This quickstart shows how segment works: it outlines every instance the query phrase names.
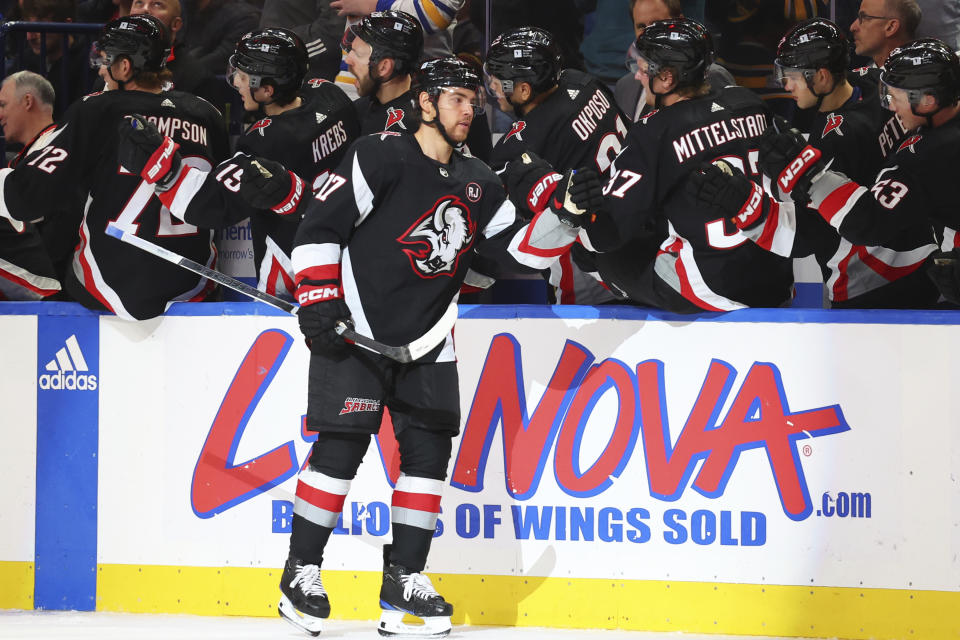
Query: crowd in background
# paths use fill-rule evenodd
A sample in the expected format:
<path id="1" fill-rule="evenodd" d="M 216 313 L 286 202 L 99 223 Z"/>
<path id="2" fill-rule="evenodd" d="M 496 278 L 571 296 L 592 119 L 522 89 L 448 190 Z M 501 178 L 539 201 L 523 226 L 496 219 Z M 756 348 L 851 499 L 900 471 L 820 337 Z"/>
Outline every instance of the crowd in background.
<path id="1" fill-rule="evenodd" d="M 712 84 L 734 83 L 757 93 L 772 111 L 798 124 L 813 115 L 799 111 L 797 102 L 774 75 L 774 63 L 778 43 L 793 24 L 815 16 L 830 18 L 847 33 L 851 51 L 850 68 L 881 66 L 892 49 L 923 36 L 937 37 L 954 50 L 960 49 L 960 2 L 929 0 L 835 0 L 830 4 L 815 0 L 537 0 L 394 0 L 66 0 L 9 0 L 2 12 L 5 21 L 99 24 L 127 14 L 149 13 L 160 19 L 172 34 L 173 46 L 167 62 L 175 88 L 204 98 L 220 110 L 235 136 L 261 116 L 244 111 L 234 90 L 224 80 L 230 55 L 243 35 L 259 28 L 277 26 L 291 29 L 306 45 L 309 64 L 307 77 L 337 81 L 355 98 L 341 47 L 342 34 L 363 15 L 390 7 L 410 12 L 423 23 L 426 36 L 424 57 L 452 54 L 481 67 L 489 40 L 517 26 L 535 26 L 550 32 L 562 51 L 564 68 L 586 71 L 609 87 L 622 113 L 634 122 L 644 114 L 643 86 L 623 65 L 630 47 L 652 13 L 658 18 L 683 15 L 705 24 L 713 37 L 717 56 L 707 75 Z M 70 33 L 9 31 L 5 40 L 5 80 L 0 91 L 0 116 L 8 162 L 40 132 L 58 120 L 74 102 L 91 92 L 103 89 L 103 82 L 89 63 L 89 50 L 97 31 Z M 74 246 L 65 246 L 63 228 L 77 224 L 77 216 L 67 214 L 41 225 L 39 236 L 59 275 L 65 269 Z M 20 297 L 15 287 L 0 286 L 0 299 L 72 299 L 51 282 Z M 494 141 L 509 131 L 516 115 L 502 113 L 493 103 L 487 113 Z M 470 145 L 476 156 L 486 161 L 489 151 L 484 145 Z"/>

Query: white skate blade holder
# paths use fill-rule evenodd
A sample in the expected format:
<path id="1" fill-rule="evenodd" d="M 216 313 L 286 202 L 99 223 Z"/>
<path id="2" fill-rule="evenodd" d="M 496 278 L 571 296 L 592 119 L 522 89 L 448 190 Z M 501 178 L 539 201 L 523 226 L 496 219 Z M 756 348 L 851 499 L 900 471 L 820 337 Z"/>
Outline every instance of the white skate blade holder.
<path id="1" fill-rule="evenodd" d="M 422 618 L 422 625 L 404 623 L 403 618 L 406 612 L 394 609 L 383 609 L 378 625 L 378 632 L 381 636 L 395 638 L 444 638 L 451 632 L 450 618 L 446 616 L 428 617 Z"/>
<path id="2" fill-rule="evenodd" d="M 307 615 L 297 611 L 290 600 L 283 594 L 277 608 L 281 617 L 295 627 L 312 636 L 317 636 L 323 631 L 323 619 Z"/>

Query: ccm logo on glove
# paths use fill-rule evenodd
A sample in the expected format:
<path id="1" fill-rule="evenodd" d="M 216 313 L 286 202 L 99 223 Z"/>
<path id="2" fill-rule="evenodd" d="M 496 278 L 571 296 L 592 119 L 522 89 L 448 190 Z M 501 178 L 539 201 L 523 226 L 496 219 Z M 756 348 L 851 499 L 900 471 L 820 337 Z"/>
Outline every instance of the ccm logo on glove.
<path id="1" fill-rule="evenodd" d="M 808 144 L 800 153 L 783 171 L 779 177 L 778 182 L 782 190 L 787 193 L 793 190 L 797 181 L 813 164 L 819 160 L 821 156 L 821 152 Z"/>
<path id="2" fill-rule="evenodd" d="M 318 286 L 304 291 L 298 295 L 298 301 L 300 305 L 303 305 L 325 300 L 338 298 L 342 297 L 338 286 Z"/>
<path id="3" fill-rule="evenodd" d="M 751 192 L 749 198 L 743 206 L 737 216 L 742 226 L 746 226 L 753 222 L 763 202 L 763 192 L 760 186 L 754 182 L 750 182 L 751 188 Z"/>

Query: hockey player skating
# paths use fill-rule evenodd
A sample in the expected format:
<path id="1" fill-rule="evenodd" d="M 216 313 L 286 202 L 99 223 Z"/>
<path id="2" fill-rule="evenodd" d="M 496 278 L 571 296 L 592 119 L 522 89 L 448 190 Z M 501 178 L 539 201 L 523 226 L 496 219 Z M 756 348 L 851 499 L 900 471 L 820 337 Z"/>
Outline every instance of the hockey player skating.
<path id="1" fill-rule="evenodd" d="M 823 218 L 807 210 L 804 203 L 786 203 L 756 208 L 756 214 L 740 217 L 740 209 L 757 189 L 743 175 L 728 176 L 717 168 L 706 164 L 703 171 L 691 174 L 691 188 L 701 207 L 720 209 L 721 213 L 734 221 L 744 234 L 769 251 L 793 258 L 815 255 L 822 272 L 828 298 L 833 308 L 926 308 L 936 304 L 938 292 L 921 267 L 935 248 L 928 223 L 920 218 L 881 245 L 863 246 L 844 239 Z M 876 84 L 860 76 L 852 76 L 854 85 L 846 77 L 849 60 L 847 36 L 833 23 L 817 17 L 794 26 L 781 40 L 775 62 L 778 77 L 802 109 L 817 109 L 807 132 L 808 143 L 819 151 L 832 168 L 860 183 L 873 182 L 883 158 L 875 136 L 881 116 Z M 771 128 L 764 135 L 774 135 Z"/>
<path id="2" fill-rule="evenodd" d="M 681 313 L 731 310 L 746 307 L 777 307 L 791 300 L 793 279 L 791 261 L 765 251 L 749 241 L 728 219 L 698 205 L 684 190 L 686 178 L 704 162 L 723 157 L 745 169 L 754 163 L 757 139 L 768 124 L 768 112 L 760 99 L 750 90 L 738 87 L 710 88 L 705 81 L 705 70 L 713 58 L 711 38 L 703 26 L 692 20 L 680 19 L 652 22 L 637 39 L 633 51 L 652 111 L 631 127 L 625 146 L 610 168 L 603 206 L 584 231 L 596 251 L 600 274 L 610 287 L 635 303 Z"/>
<path id="3" fill-rule="evenodd" d="M 955 175 L 960 153 L 960 64 L 956 54 L 937 39 L 920 39 L 892 51 L 881 74 L 881 99 L 901 118 L 909 135 L 887 159 L 874 180 L 859 183 L 841 173 L 826 168 L 819 151 L 808 145 L 799 134 L 788 132 L 769 137 L 760 153 L 760 167 L 785 191 L 799 193 L 793 197 L 808 198 L 811 206 L 845 239 L 857 244 L 874 245 L 891 242 L 918 223 L 926 224 L 943 252 L 934 256 L 931 274 L 943 294 L 952 302 L 960 302 L 960 268 L 956 259 L 958 255 L 960 216 L 956 204 L 960 199 L 960 184 Z"/>
<path id="4" fill-rule="evenodd" d="M 390 345 L 408 344 L 428 331 L 455 301 L 475 253 L 511 263 L 525 271 L 544 269 L 575 240 L 581 210 L 570 202 L 575 194 L 580 202 L 599 199 L 599 180 L 587 173 L 565 175 L 555 196 L 564 206 L 546 210 L 525 225 L 505 196 L 500 179 L 484 164 L 455 150 L 466 137 L 481 102 L 481 80 L 469 66 L 453 57 L 424 63 L 414 86 L 422 121 L 414 135 L 376 134 L 359 139 L 310 205 L 298 232 L 293 254 L 301 330 L 311 343 L 307 427 L 319 433 L 307 466 L 299 476 L 288 556 L 281 581 L 280 615 L 311 634 L 319 633 L 331 607 L 320 577 L 325 547 L 341 512 L 348 489 L 373 435 L 380 428 L 384 407 L 389 409 L 400 450 L 400 474 L 391 499 L 392 544 L 384 546 L 379 633 L 386 636 L 440 637 L 449 633 L 452 609 L 423 573 L 438 514 L 453 438 L 459 431 L 459 389 L 452 334 L 447 334 L 432 351 L 410 364 L 400 364 L 344 341 L 335 331 L 336 322 L 349 318 L 358 332 Z M 525 187 L 542 176 L 544 163 L 519 161 L 507 168 Z M 422 627 L 409 627 L 400 622 L 405 612 L 425 620 Z"/>
<path id="5" fill-rule="evenodd" d="M 151 180 L 159 198 L 175 217 L 202 228 L 223 228 L 249 217 L 259 289 L 287 300 L 293 300 L 293 270 L 290 255 L 301 214 L 297 209 L 304 196 L 319 189 L 359 133 L 359 123 L 352 104 L 334 83 L 313 78 L 305 83 L 307 53 L 298 36 L 284 28 L 269 28 L 248 33 L 240 39 L 231 58 L 228 79 L 241 96 L 246 112 L 262 112 L 264 117 L 251 125 L 237 143 L 237 154 L 209 171 L 177 166 L 171 168 L 178 176 L 165 181 Z M 149 125 L 123 128 L 121 139 L 121 157 L 139 173 L 163 142 L 163 136 Z M 292 187 L 277 196 L 270 188 L 285 189 L 281 182 L 268 180 L 263 173 L 276 173 L 286 179 L 288 170 L 295 179 Z M 252 157 L 259 157 L 258 166 L 250 165 Z M 172 159 L 179 166 L 179 155 Z"/>
<path id="6" fill-rule="evenodd" d="M 170 135 L 193 164 L 208 168 L 228 154 L 227 132 L 220 112 L 202 99 L 177 91 L 162 91 L 164 62 L 170 49 L 169 35 L 160 20 L 147 14 L 115 19 L 104 26 L 90 57 L 111 91 L 86 97 L 72 105 L 54 131 L 48 134 L 45 146 L 22 160 L 15 169 L 4 169 L 0 215 L 24 221 L 57 214 L 67 201 L 85 206 L 77 235 L 72 267 L 68 271 L 65 284 L 70 297 L 90 308 L 109 310 L 127 319 L 147 319 L 161 314 L 175 300 L 204 300 L 213 288 L 208 281 L 105 236 L 104 231 L 109 221 L 209 267 L 216 262 L 211 233 L 173 218 L 154 196 L 152 186 L 118 161 L 117 128 L 127 114 L 140 113 Z"/>
<path id="7" fill-rule="evenodd" d="M 491 43 L 484 67 L 487 87 L 496 100 L 501 111 L 514 114 L 517 119 L 493 149 L 489 166 L 501 172 L 507 163 L 518 158 L 525 152 L 532 151 L 560 172 L 580 167 L 589 167 L 604 174 L 620 150 L 627 133 L 627 122 L 606 86 L 590 75 L 574 69 L 562 70 L 560 49 L 549 32 L 533 27 L 521 27 L 500 35 Z M 599 304 L 616 300 L 593 276 L 579 269 L 568 253 L 553 265 L 548 278 L 556 293 L 556 301 L 563 304 Z M 513 201 L 522 211 L 524 194 Z M 578 253 L 576 245 L 570 253 Z"/>

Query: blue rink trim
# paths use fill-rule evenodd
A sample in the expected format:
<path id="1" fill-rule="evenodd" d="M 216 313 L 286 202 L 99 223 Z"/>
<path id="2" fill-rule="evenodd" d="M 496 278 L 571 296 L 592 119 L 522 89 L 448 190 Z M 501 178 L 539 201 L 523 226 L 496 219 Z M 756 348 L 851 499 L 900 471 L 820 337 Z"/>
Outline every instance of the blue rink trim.
<path id="1" fill-rule="evenodd" d="M 580 320 L 606 319 L 642 321 L 691 322 L 746 322 L 781 323 L 951 325 L 960 324 L 960 310 L 951 309 L 933 310 L 874 310 L 799 308 L 753 308 L 727 312 L 707 312 L 696 314 L 676 314 L 650 308 L 622 305 L 585 306 L 573 305 L 472 305 L 460 304 L 459 318 L 484 319 L 550 318 Z M 214 316 L 289 316 L 285 312 L 260 302 L 237 302 L 175 303 L 165 315 L 205 317 Z M 75 316 L 97 316 L 110 314 L 88 310 L 75 303 L 65 302 L 14 302 L 2 301 L 0 305 L 0 315 Z"/>

